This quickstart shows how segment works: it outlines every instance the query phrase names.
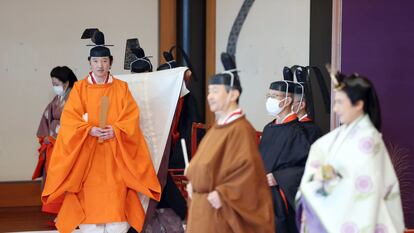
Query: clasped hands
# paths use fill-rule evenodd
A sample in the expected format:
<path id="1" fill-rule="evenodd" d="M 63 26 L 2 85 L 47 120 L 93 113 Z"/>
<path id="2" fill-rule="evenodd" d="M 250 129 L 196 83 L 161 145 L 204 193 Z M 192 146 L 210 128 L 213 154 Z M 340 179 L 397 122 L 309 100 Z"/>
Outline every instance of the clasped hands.
<path id="1" fill-rule="evenodd" d="M 89 135 L 96 137 L 100 140 L 106 141 L 104 140 L 112 139 L 114 136 L 114 131 L 112 126 L 109 125 L 104 128 L 94 127 L 93 126 L 89 132 Z"/>

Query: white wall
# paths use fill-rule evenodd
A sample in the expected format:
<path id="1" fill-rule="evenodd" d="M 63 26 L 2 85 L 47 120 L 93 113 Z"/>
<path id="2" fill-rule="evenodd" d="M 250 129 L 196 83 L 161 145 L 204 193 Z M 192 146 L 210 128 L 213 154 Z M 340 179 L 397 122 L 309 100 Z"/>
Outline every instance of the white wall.
<path id="1" fill-rule="evenodd" d="M 283 79 L 282 70 L 284 66 L 291 66 L 295 64 L 300 64 L 307 65 L 309 61 L 310 5 L 310 0 L 256 0 L 253 5 L 242 28 L 237 45 L 236 58 L 238 69 L 241 70 L 240 75 L 243 91 L 240 102 L 242 107 L 246 113 L 248 118 L 257 130 L 262 130 L 265 124 L 272 119 L 266 114 L 265 103 L 265 95 L 271 82 Z M 223 71 L 220 59 L 221 52 L 226 51 L 227 41 L 232 25 L 244 0 L 218 0 L 217 3 L 216 66 L 216 71 Z"/>
<path id="2" fill-rule="evenodd" d="M 96 27 L 105 33 L 106 43 L 116 45 L 111 48 L 114 58 L 113 73 L 127 73 L 123 69 L 123 63 L 126 39 L 136 37 L 140 38 L 140 44 L 145 50 L 147 55 L 151 55 L 155 67 L 157 67 L 158 55 L 158 0 L 119 0 L 115 1 L 105 0 L 73 0 L 69 1 L 57 0 L 1 0 L 0 5 L 0 88 L 0 181 L 25 180 L 30 179 L 37 160 L 37 140 L 35 136 L 41 115 L 45 107 L 53 96 L 49 75 L 52 68 L 59 65 L 66 65 L 73 69 L 79 79 L 83 79 L 89 70 L 87 59 L 90 47 L 85 47 L 91 40 L 81 40 L 80 36 L 86 27 Z"/>

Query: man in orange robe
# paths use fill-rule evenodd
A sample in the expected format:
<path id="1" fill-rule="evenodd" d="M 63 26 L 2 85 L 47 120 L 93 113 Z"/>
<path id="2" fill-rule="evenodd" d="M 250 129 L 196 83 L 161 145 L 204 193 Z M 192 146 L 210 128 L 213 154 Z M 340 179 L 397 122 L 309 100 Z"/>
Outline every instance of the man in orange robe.
<path id="1" fill-rule="evenodd" d="M 49 173 L 42 196 L 42 202 L 47 203 L 65 193 L 65 198 L 57 219 L 56 227 L 61 232 L 71 232 L 78 226 L 82 232 L 127 232 L 130 225 L 140 232 L 145 218 L 145 213 L 137 193 L 140 193 L 156 200 L 160 199 L 160 186 L 149 153 L 145 140 L 139 126 L 139 109 L 130 92 L 126 83 L 113 77 L 109 72 L 113 59 L 108 48 L 104 45 L 103 34 L 97 30 L 94 35 L 94 42 L 98 45 L 91 49 L 89 59 L 92 70 L 84 80 L 75 83 L 64 109 L 61 120 L 61 126 L 50 163 Z M 106 124 L 104 128 L 99 127 L 102 96 L 108 97 L 109 101 Z"/>

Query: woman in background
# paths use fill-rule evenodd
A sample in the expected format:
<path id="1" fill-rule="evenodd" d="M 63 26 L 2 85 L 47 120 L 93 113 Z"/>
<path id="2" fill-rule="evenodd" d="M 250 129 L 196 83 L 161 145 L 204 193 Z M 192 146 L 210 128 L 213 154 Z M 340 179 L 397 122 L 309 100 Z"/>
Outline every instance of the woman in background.
<path id="1" fill-rule="evenodd" d="M 298 204 L 297 218 L 301 232 L 316 232 L 320 233 L 329 232 L 354 233 L 359 232 L 386 232 L 391 233 L 404 231 L 404 224 L 400 192 L 397 177 L 381 135 L 381 120 L 379 102 L 373 84 L 367 79 L 356 74 L 346 77 L 340 74 L 332 78 L 336 85 L 335 100 L 333 109 L 339 118 L 342 125 L 318 140 L 312 145 L 297 197 Z"/>
<path id="2" fill-rule="evenodd" d="M 39 160 L 32 178 L 33 179 L 43 176 L 42 189 L 46 179 L 47 171 L 54 144 L 60 127 L 60 120 L 63 109 L 70 92 L 74 84 L 77 80 L 77 78 L 71 69 L 66 66 L 58 66 L 53 68 L 50 74 L 54 92 L 56 95 L 53 99 L 47 106 L 42 115 L 40 123 L 38 128 L 37 135 L 40 144 L 39 153 Z M 63 201 L 63 196 L 52 203 L 42 205 L 42 211 L 48 213 L 57 214 Z"/>

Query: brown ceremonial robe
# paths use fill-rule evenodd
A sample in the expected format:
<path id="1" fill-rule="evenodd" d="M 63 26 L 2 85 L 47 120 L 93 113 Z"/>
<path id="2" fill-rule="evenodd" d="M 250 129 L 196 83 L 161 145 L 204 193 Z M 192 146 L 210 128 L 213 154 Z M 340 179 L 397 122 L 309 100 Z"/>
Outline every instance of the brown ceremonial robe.
<path id="1" fill-rule="evenodd" d="M 242 233 L 263 233 L 274 232 L 274 219 L 271 195 L 266 179 L 262 162 L 257 146 L 255 136 L 255 131 L 249 122 L 243 116 L 226 125 L 214 125 L 204 137 L 195 156 L 192 160 L 187 170 L 187 176 L 193 187 L 193 193 L 189 211 L 187 233 L 195 232 L 200 233 L 222 232 L 229 233 L 233 232 Z M 217 190 L 223 205 L 218 210 L 213 208 L 207 198 L 208 193 Z"/>

